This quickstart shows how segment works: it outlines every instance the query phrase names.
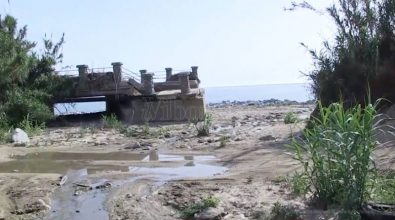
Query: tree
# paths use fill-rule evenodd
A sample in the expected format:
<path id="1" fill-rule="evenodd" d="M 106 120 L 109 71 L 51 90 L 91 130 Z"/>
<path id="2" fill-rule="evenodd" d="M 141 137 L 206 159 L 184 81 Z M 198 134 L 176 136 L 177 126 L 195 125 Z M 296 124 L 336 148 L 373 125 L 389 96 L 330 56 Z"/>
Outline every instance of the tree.
<path id="1" fill-rule="evenodd" d="M 321 52 L 310 49 L 308 49 L 314 59 L 315 69 L 307 74 L 312 82 L 312 90 L 317 99 L 321 100 L 322 104 L 326 106 L 334 102 L 344 101 L 347 106 L 351 106 L 357 103 L 364 103 L 370 94 L 373 101 L 379 98 L 385 98 L 391 101 L 395 101 L 395 94 L 391 91 L 395 83 L 395 38 L 394 34 L 395 28 L 395 1 L 391 0 L 338 0 L 326 9 L 326 13 L 331 17 L 337 27 L 337 31 L 334 41 L 332 44 L 327 41 L 323 42 L 324 48 Z M 293 2 L 291 10 L 299 7 L 317 11 L 312 5 L 307 2 L 297 3 Z"/>
<path id="2" fill-rule="evenodd" d="M 35 124 L 40 124 L 45 122 L 53 117 L 52 108 L 52 97 L 67 88 L 70 82 L 66 79 L 56 74 L 54 70 L 54 66 L 61 61 L 63 56 L 60 49 L 64 42 L 64 34 L 61 38 L 59 42 L 54 44 L 51 40 L 44 38 L 44 52 L 39 54 L 34 50 L 37 44 L 26 39 L 27 27 L 18 28 L 16 19 L 10 15 L 6 15 L 3 19 L 0 15 L 0 114 L 7 125 L 14 126 L 18 126 L 20 122 L 27 118 Z"/>

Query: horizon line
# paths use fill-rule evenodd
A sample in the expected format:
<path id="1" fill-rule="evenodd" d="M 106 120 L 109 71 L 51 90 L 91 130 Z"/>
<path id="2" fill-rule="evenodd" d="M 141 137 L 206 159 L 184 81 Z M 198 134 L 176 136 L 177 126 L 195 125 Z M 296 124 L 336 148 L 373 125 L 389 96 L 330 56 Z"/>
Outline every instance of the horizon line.
<path id="1" fill-rule="evenodd" d="M 305 82 L 303 83 L 276 83 L 260 84 L 256 84 L 240 85 L 231 85 L 215 86 L 201 86 L 204 88 L 212 88 L 229 87 L 241 87 L 252 86 L 256 86 L 273 85 L 289 85 L 294 84 L 292 85 L 297 84 L 309 84 L 309 82 Z"/>

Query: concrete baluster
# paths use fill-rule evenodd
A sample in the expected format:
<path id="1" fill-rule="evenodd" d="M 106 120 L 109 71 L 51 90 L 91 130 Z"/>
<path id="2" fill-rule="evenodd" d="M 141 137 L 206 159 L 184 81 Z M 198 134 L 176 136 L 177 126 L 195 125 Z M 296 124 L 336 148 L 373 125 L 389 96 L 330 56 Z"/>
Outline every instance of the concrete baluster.
<path id="1" fill-rule="evenodd" d="M 198 78 L 198 66 L 191 66 L 191 71 L 192 69 L 191 73 L 191 77 L 189 78 L 196 79 Z"/>
<path id="2" fill-rule="evenodd" d="M 182 72 L 184 73 L 179 73 L 179 78 L 181 90 L 181 94 L 189 94 L 191 92 L 189 78 L 190 73 L 188 72 Z"/>
<path id="3" fill-rule="evenodd" d="M 147 70 L 139 70 L 141 79 L 141 84 L 145 83 L 143 81 L 143 75 L 147 73 Z"/>
<path id="4" fill-rule="evenodd" d="M 120 62 L 114 62 L 110 64 L 114 67 L 113 68 L 114 79 L 116 83 L 120 83 L 122 79 L 122 65 L 124 65 Z"/>
<path id="5" fill-rule="evenodd" d="M 144 95 L 151 95 L 155 93 L 153 78 L 153 74 L 151 73 L 145 73 L 141 75 L 142 79 L 142 83 L 144 90 Z"/>
<path id="6" fill-rule="evenodd" d="M 172 74 L 172 68 L 165 68 L 166 72 L 166 80 L 169 80 L 171 78 Z"/>
<path id="7" fill-rule="evenodd" d="M 84 65 L 85 64 L 81 65 L 77 65 L 76 67 L 78 68 L 79 76 L 79 83 L 81 87 L 86 81 L 88 72 L 88 65 Z"/>

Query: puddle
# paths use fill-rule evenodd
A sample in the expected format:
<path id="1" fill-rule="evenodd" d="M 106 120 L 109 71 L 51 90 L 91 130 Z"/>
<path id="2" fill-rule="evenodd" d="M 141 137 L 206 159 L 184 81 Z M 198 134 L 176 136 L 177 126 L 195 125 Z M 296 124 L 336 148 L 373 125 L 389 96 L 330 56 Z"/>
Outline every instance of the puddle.
<path id="1" fill-rule="evenodd" d="M 0 172 L 41 173 L 55 173 L 66 174 L 68 177 L 66 184 L 56 190 L 53 196 L 52 203 L 52 208 L 46 219 L 75 220 L 85 219 L 108 220 L 109 218 L 108 214 L 104 207 L 104 203 L 111 189 L 105 187 L 96 189 L 96 187 L 110 181 L 106 179 L 92 179 L 89 175 L 94 174 L 100 171 L 119 171 L 129 175 L 123 179 L 119 180 L 110 180 L 111 188 L 115 188 L 134 181 L 141 178 L 150 178 L 157 182 L 157 184 L 162 184 L 167 181 L 176 179 L 209 177 L 226 172 L 227 168 L 222 166 L 212 165 L 216 158 L 212 156 L 173 155 L 161 154 L 154 150 L 144 154 L 137 154 L 125 152 L 105 153 L 84 153 L 46 152 L 36 153 L 12 157 L 16 160 L 0 163 Z M 121 165 L 101 165 L 93 164 L 92 162 L 101 160 L 114 161 L 143 161 L 146 165 L 155 162 L 151 167 L 144 167 Z M 89 190 L 79 190 L 74 183 L 86 183 Z M 168 162 L 174 162 L 170 166 Z"/>
<path id="2" fill-rule="evenodd" d="M 38 153 L 32 153 L 20 156 L 15 156 L 12 158 L 21 160 L 25 159 L 35 159 L 56 160 L 141 160 L 143 159 L 148 155 L 146 154 L 133 153 L 123 152 L 97 153 L 87 153 L 67 152 L 42 152 Z"/>

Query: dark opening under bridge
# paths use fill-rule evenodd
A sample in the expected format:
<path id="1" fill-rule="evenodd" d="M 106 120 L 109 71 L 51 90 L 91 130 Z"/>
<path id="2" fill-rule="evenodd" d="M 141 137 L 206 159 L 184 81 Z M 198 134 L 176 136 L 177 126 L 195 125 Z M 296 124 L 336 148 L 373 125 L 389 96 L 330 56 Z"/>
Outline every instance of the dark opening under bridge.
<path id="1" fill-rule="evenodd" d="M 110 68 L 101 68 L 89 69 L 87 65 L 78 65 L 78 76 L 70 76 L 74 83 L 69 95 L 55 98 L 53 103 L 88 102 L 105 101 L 107 112 L 116 114 L 123 120 L 129 122 L 166 121 L 182 121 L 203 118 L 205 113 L 204 94 L 204 89 L 199 87 L 200 83 L 197 72 L 198 66 L 192 66 L 190 71 L 180 71 L 174 75 L 172 68 L 165 68 L 165 75 L 157 74 L 162 71 L 150 72 L 141 69 L 139 74 L 124 68 L 120 62 L 114 62 Z"/>

